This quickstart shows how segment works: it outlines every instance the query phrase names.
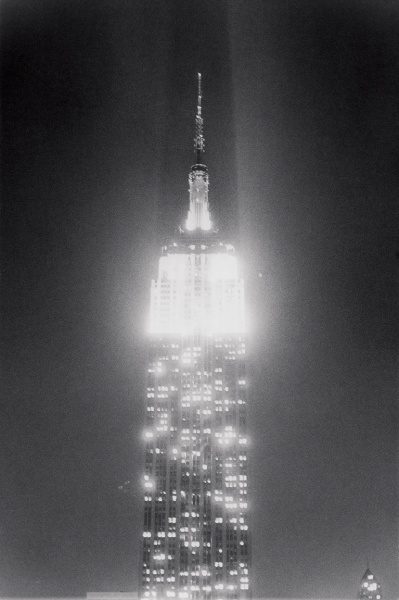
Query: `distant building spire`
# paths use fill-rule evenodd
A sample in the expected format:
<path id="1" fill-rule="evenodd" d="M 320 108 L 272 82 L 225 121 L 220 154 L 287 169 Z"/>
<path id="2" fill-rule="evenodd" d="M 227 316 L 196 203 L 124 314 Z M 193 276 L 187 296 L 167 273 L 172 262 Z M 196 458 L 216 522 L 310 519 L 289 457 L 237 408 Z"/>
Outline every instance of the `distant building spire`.
<path id="1" fill-rule="evenodd" d="M 377 581 L 370 569 L 367 560 L 367 568 L 363 576 L 358 594 L 358 600 L 382 600 L 382 594 L 381 585 Z"/>
<path id="2" fill-rule="evenodd" d="M 196 156 L 197 160 L 197 164 L 202 164 L 203 156 L 205 149 L 205 141 L 203 133 L 203 128 L 202 107 L 202 94 L 201 77 L 201 73 L 198 73 L 198 96 L 197 103 L 196 126 L 195 147 Z"/>

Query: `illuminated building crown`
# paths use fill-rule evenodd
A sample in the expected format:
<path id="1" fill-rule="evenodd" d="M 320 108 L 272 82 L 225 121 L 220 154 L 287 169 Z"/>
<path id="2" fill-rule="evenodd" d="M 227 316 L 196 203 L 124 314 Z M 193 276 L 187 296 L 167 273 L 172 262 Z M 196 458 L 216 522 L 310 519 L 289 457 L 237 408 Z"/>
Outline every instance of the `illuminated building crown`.
<path id="1" fill-rule="evenodd" d="M 194 139 L 195 150 L 197 162 L 192 167 L 189 176 L 189 181 L 190 203 L 187 219 L 185 225 L 185 229 L 189 231 L 197 230 L 210 231 L 213 227 L 210 217 L 208 195 L 209 180 L 207 167 L 203 163 L 203 155 L 205 151 L 205 141 L 203 133 L 202 100 L 201 73 L 198 73 L 198 93 L 196 123 L 196 135 Z"/>

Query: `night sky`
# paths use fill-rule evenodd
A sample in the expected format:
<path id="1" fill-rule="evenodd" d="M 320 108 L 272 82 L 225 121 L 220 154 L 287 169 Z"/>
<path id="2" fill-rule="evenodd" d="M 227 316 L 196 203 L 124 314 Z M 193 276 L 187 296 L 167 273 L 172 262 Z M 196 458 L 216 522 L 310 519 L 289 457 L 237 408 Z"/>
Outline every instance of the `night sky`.
<path id="1" fill-rule="evenodd" d="M 2 1 L 2 87 L 1 350 L 2 362 L 1 415 L 0 594 L 5 595 L 78 595 L 90 590 L 137 590 L 141 528 L 141 475 L 147 326 L 150 280 L 156 275 L 160 246 L 172 239 L 188 208 L 187 176 L 192 163 L 197 70 L 203 74 L 206 162 L 209 168 L 211 210 L 223 240 L 236 244 L 246 281 L 249 322 L 249 359 L 254 588 L 255 597 L 354 598 L 368 562 L 382 585 L 385 600 L 397 599 L 398 581 L 397 235 L 399 174 L 399 6 L 396 0 L 68 0 Z"/>

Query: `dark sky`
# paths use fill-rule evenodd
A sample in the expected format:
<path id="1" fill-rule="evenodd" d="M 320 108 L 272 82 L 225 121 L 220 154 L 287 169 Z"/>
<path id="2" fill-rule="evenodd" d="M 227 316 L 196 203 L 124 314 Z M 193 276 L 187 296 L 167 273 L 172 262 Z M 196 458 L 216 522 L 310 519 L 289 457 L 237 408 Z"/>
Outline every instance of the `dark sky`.
<path id="1" fill-rule="evenodd" d="M 141 522 L 141 435 L 144 413 L 146 324 L 151 276 L 155 276 L 160 245 L 170 239 L 188 208 L 187 175 L 192 163 L 196 73 L 203 73 L 205 130 L 212 214 L 226 240 L 236 243 L 246 279 L 250 328 L 250 356 L 254 596 L 354 598 L 368 560 L 388 599 L 397 598 L 398 583 L 397 231 L 399 175 L 399 6 L 396 0 L 223 0 L 32 0 L 2 1 L 2 263 L 1 346 L 2 359 L 0 591 L 3 595 L 71 595 L 93 590 L 136 590 Z"/>

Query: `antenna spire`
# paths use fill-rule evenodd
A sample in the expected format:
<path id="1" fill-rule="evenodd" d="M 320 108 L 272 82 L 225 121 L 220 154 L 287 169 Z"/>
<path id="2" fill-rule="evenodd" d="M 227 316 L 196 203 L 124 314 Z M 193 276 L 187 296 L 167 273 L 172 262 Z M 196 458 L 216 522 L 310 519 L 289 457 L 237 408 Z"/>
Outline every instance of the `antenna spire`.
<path id="1" fill-rule="evenodd" d="M 197 160 L 197 164 L 202 164 L 203 155 L 205 151 L 205 142 L 203 134 L 203 119 L 201 115 L 202 111 L 202 94 L 201 77 L 201 73 L 198 73 L 198 96 L 197 103 L 196 126 L 195 149 Z"/>
<path id="2" fill-rule="evenodd" d="M 197 111 L 195 120 L 196 126 L 196 134 L 194 140 L 194 145 L 196 156 L 196 164 L 193 165 L 189 174 L 190 205 L 185 227 L 187 231 L 191 231 L 199 229 L 209 231 L 213 229 L 213 225 L 210 217 L 208 197 L 208 188 L 209 184 L 208 171 L 207 167 L 203 163 L 204 145 L 202 110 L 201 104 L 202 100 L 201 75 L 202 74 L 198 73 L 198 88 Z"/>

